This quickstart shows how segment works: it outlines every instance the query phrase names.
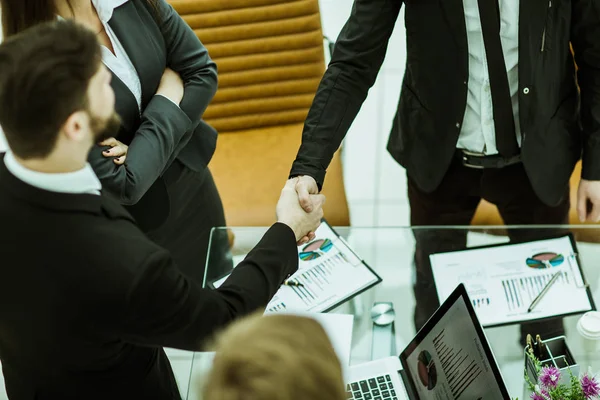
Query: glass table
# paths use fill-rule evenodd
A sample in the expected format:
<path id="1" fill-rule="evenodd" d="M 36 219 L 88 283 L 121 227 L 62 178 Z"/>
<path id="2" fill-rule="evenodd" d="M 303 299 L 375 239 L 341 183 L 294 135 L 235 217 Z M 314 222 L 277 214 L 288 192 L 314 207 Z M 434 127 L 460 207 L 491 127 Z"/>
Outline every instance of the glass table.
<path id="1" fill-rule="evenodd" d="M 414 255 L 415 251 L 415 236 L 426 237 L 428 241 L 449 250 L 461 250 L 469 247 L 505 243 L 516 237 L 534 240 L 569 232 L 574 236 L 586 280 L 596 301 L 600 301 L 600 228 L 592 226 L 486 227 L 432 227 L 392 228 L 384 227 L 372 228 L 354 227 L 334 228 L 337 232 L 351 247 L 382 278 L 382 282 L 329 312 L 352 314 L 354 319 L 350 365 L 354 365 L 389 355 L 381 346 L 373 346 L 374 325 L 371 316 L 372 307 L 377 302 L 392 303 L 395 314 L 393 341 L 387 349 L 394 347 L 398 355 L 415 335 L 414 310 L 416 301 L 413 286 L 415 279 Z M 518 325 L 484 329 L 512 397 L 523 398 L 523 379 L 524 351 L 520 339 L 520 329 Z M 221 275 L 224 271 L 217 271 L 217 265 L 222 265 L 224 242 L 228 250 L 226 255 L 236 264 L 257 244 L 268 228 L 220 228 L 213 230 L 206 272 L 206 282 Z M 595 373 L 600 371 L 600 352 L 588 350 L 576 328 L 580 315 L 563 318 L 568 345 L 581 368 L 586 371 L 589 365 Z M 191 372 L 182 394 L 187 393 L 189 399 L 200 399 L 199 393 L 204 373 L 210 365 L 210 355 L 206 353 L 194 353 Z M 466 237 L 466 245 L 455 239 Z"/>

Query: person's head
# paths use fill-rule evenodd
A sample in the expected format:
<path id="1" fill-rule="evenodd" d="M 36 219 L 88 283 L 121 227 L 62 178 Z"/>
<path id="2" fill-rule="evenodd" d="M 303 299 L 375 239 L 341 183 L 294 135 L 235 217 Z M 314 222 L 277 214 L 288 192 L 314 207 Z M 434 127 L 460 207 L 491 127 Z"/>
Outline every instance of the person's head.
<path id="1" fill-rule="evenodd" d="M 113 136 L 120 125 L 118 117 L 114 110 L 115 96 L 110 84 L 111 75 L 102 63 L 100 47 L 94 33 L 74 22 L 56 21 L 36 26 L 9 38 L 0 45 L 0 125 L 3 129 L 9 146 L 16 157 L 22 160 L 43 160 L 52 157 L 66 165 L 71 161 L 85 161 L 92 145 L 108 137 Z"/>
<path id="2" fill-rule="evenodd" d="M 39 24 L 55 20 L 58 13 L 57 3 L 60 2 L 65 4 L 73 12 L 76 3 L 84 1 L 90 2 L 92 0 L 0 0 L 0 8 L 2 16 L 2 26 L 4 39 Z M 159 0 L 147 0 L 152 9 L 157 10 Z"/>
<path id="3" fill-rule="evenodd" d="M 2 22 L 3 36 L 5 39 L 9 37 L 41 23 L 52 21 L 56 19 L 57 11 L 55 4 L 55 0 L 0 0 L 0 11 L 2 15 Z"/>
<path id="4" fill-rule="evenodd" d="M 337 400 L 346 399 L 346 394 L 340 362 L 325 331 L 319 323 L 311 318 L 287 315 L 272 315 L 268 316 L 254 315 L 233 324 L 221 335 L 217 338 L 215 349 L 216 353 L 212 369 L 203 388 L 203 400 Z"/>

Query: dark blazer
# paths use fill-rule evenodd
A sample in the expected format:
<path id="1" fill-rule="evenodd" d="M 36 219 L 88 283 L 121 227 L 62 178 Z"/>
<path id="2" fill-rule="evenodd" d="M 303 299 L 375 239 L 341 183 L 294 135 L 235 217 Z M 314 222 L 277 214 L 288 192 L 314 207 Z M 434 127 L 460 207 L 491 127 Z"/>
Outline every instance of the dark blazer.
<path id="1" fill-rule="evenodd" d="M 180 399 L 170 364 L 161 346 L 200 351 L 203 341 L 235 318 L 265 307 L 287 275 L 296 271 L 298 264 L 296 241 L 292 230 L 284 224 L 275 224 L 218 290 L 202 289 L 182 275 L 172 261 L 168 253 L 146 238 L 123 207 L 108 197 L 88 194 L 62 194 L 44 191 L 28 185 L 11 175 L 5 167 L 2 156 L 0 160 L 0 216 L 3 228 L 0 234 L 0 356 L 8 395 L 11 400 L 124 399 Z"/>
<path id="2" fill-rule="evenodd" d="M 290 175 L 309 174 L 322 186 L 326 169 L 372 86 L 385 56 L 387 46 L 401 7 L 405 3 L 405 15 L 407 58 L 402 90 L 388 145 L 389 152 L 407 171 L 421 189 L 430 193 L 440 184 L 453 158 L 465 110 L 469 75 L 467 37 L 462 0 L 355 0 L 351 16 L 340 34 L 328 69 L 323 78 L 305 123 L 301 147 Z M 600 2 L 596 0 L 521 0 L 519 28 L 519 94 L 520 122 L 523 134 L 522 155 L 524 165 L 535 191 L 542 200 L 550 205 L 557 204 L 564 193 L 575 163 L 583 155 L 583 178 L 600 181 Z M 581 109 L 578 99 L 573 59 L 568 42 L 573 44 L 576 60 L 579 67 L 578 80 L 581 87 Z M 390 49 L 390 57 L 394 57 L 399 49 Z"/>
<path id="3" fill-rule="evenodd" d="M 106 158 L 101 154 L 106 147 L 95 146 L 90 153 L 89 161 L 102 183 L 104 189 L 125 205 L 144 231 L 158 228 L 169 215 L 169 198 L 162 175 L 176 157 L 193 171 L 201 171 L 206 167 L 215 151 L 217 132 L 200 118 L 217 90 L 217 70 L 206 49 L 194 33 L 170 5 L 163 0 L 158 1 L 158 13 L 144 0 L 130 0 L 115 9 L 109 24 L 130 58 L 140 78 L 142 90 L 142 109 L 141 116 L 134 96 L 121 80 L 113 74 L 112 86 L 116 95 L 116 110 L 122 119 L 122 126 L 117 139 L 130 146 L 124 167 L 115 165 L 111 158 Z M 164 97 L 155 95 L 166 66 L 179 73 L 185 85 L 185 93 L 179 107 Z"/>

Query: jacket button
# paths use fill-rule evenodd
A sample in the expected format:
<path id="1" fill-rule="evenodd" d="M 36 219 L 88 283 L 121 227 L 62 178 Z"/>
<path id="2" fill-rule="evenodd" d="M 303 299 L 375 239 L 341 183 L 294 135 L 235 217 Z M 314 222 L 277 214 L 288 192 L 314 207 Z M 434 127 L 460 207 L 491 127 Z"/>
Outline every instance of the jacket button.
<path id="1" fill-rule="evenodd" d="M 458 121 L 455 126 L 457 127 L 455 128 L 460 128 L 460 124 Z"/>
<path id="2" fill-rule="evenodd" d="M 523 89 L 523 93 L 526 95 L 529 94 L 530 90 L 528 87 L 526 87 Z"/>

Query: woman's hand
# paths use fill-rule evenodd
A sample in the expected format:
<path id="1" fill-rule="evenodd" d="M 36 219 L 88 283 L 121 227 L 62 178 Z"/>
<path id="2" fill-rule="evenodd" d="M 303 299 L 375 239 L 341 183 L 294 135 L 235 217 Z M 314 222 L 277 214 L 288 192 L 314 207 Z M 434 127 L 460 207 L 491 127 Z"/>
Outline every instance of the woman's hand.
<path id="1" fill-rule="evenodd" d="M 100 146 L 110 146 L 111 148 L 102 152 L 104 157 L 114 157 L 114 163 L 121 166 L 125 162 L 128 149 L 128 146 L 119 141 L 114 138 L 109 138 L 104 141 L 99 143 Z"/>

